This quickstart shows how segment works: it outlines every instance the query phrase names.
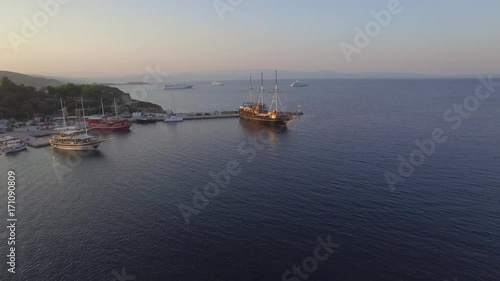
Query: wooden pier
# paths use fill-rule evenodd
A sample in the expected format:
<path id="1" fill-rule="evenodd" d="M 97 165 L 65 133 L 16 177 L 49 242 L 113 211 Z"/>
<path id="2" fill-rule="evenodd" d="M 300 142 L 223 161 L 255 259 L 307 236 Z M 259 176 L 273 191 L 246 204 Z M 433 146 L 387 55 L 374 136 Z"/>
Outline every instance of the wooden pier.
<path id="1" fill-rule="evenodd" d="M 210 119 L 229 118 L 234 118 L 239 117 L 239 114 L 228 114 L 210 115 L 200 115 L 196 116 L 188 115 L 184 115 L 178 114 L 178 116 L 183 118 L 185 120 L 191 120 Z"/>
<path id="2" fill-rule="evenodd" d="M 36 148 L 50 146 L 49 139 L 50 138 L 30 138 L 27 142 L 28 146 Z"/>

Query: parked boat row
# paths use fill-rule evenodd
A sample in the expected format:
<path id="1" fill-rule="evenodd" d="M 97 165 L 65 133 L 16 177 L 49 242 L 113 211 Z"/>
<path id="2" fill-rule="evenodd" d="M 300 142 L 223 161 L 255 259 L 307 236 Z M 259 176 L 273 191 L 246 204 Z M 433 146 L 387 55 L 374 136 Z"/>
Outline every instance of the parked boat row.
<path id="1" fill-rule="evenodd" d="M 121 118 L 118 114 L 116 107 L 116 101 L 113 101 L 115 112 L 115 117 L 109 117 L 105 115 L 103 101 L 101 100 L 102 116 L 93 116 L 86 118 L 83 97 L 81 101 L 82 122 L 77 125 L 68 126 L 67 121 L 67 113 L 61 98 L 62 127 L 55 128 L 50 134 L 49 144 L 55 149 L 62 150 L 78 151 L 87 150 L 98 150 L 99 144 L 106 140 L 91 135 L 89 131 L 124 131 L 129 130 L 132 124 L 128 119 Z M 279 95 L 277 70 L 275 73 L 275 86 L 270 106 L 267 106 L 265 102 L 265 92 L 263 84 L 263 73 L 261 73 L 261 87 L 256 102 L 253 98 L 253 94 L 252 77 L 250 75 L 250 83 L 248 100 L 242 104 L 236 114 L 231 111 L 232 114 L 214 112 L 215 116 L 208 113 L 190 116 L 186 115 L 186 119 L 202 119 L 205 117 L 238 117 L 242 120 L 271 126 L 282 127 L 286 127 L 289 121 L 301 115 L 300 109 L 297 113 L 283 111 Z M 155 115 L 148 115 L 136 119 L 137 124 L 145 124 L 163 121 L 167 123 L 174 122 L 182 122 L 184 118 L 176 114 L 175 107 L 174 93 L 172 91 L 172 111 L 166 118 Z M 0 138 L 0 147 L 1 151 L 7 154 L 21 151 L 27 149 L 28 143 L 14 137 L 6 136 Z"/>

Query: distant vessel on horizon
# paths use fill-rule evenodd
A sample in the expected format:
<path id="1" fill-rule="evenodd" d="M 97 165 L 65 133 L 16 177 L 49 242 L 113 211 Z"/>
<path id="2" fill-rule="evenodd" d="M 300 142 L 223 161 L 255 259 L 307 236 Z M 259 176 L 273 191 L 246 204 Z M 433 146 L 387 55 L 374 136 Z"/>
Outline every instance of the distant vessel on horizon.
<path id="1" fill-rule="evenodd" d="M 253 122 L 272 126 L 281 127 L 286 127 L 287 123 L 294 117 L 291 114 L 284 112 L 279 111 L 278 107 L 278 103 L 280 103 L 278 86 L 277 79 L 277 70 L 275 73 L 276 80 L 275 87 L 270 107 L 268 109 L 264 103 L 264 92 L 265 94 L 263 83 L 263 74 L 261 71 L 261 88 L 257 103 L 252 101 L 252 79 L 250 75 L 249 101 L 242 104 L 239 109 L 239 115 L 241 119 Z"/>
<path id="2" fill-rule="evenodd" d="M 193 88 L 194 85 L 187 84 L 183 83 L 167 83 L 163 88 L 163 90 L 173 90 L 188 89 Z"/>
<path id="3" fill-rule="evenodd" d="M 289 86 L 292 87 L 305 87 L 309 85 L 306 83 L 298 82 L 300 81 L 296 80 Z"/>
<path id="4" fill-rule="evenodd" d="M 225 84 L 217 81 L 215 81 L 211 83 L 211 86 L 222 86 Z"/>

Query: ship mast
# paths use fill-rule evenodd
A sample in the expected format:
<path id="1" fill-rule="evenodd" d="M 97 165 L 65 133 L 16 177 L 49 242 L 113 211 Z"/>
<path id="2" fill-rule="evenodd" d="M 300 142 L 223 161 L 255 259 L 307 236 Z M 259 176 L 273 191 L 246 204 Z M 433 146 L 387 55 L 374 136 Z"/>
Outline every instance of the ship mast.
<path id="1" fill-rule="evenodd" d="M 101 97 L 101 105 L 103 118 L 105 115 L 103 102 L 103 100 Z"/>
<path id="2" fill-rule="evenodd" d="M 277 114 L 278 110 L 278 93 L 279 91 L 278 86 L 278 82 L 277 69 L 275 72 L 275 89 L 272 100 L 270 108 L 271 112 L 273 111 L 273 104 L 274 106 L 275 111 L 273 115 Z"/>
<path id="3" fill-rule="evenodd" d="M 174 98 L 174 94 L 172 91 L 171 95 L 172 93 L 172 114 L 175 114 L 175 103 Z"/>
<path id="4" fill-rule="evenodd" d="M 275 92 L 277 95 L 278 91 L 278 81 L 277 70 L 275 70 Z"/>
<path id="5" fill-rule="evenodd" d="M 67 125 L 66 122 L 65 112 L 65 109 L 63 105 L 62 98 L 60 98 L 61 108 L 61 110 L 63 118 L 63 125 L 66 130 Z"/>
<path id="6" fill-rule="evenodd" d="M 252 102 L 252 95 L 253 91 L 252 80 L 252 76 L 250 76 L 250 81 L 249 96 L 249 102 Z"/>
<path id="7" fill-rule="evenodd" d="M 115 119 L 118 120 L 117 109 L 116 105 L 116 101 L 114 97 L 113 101 L 114 99 L 114 107 L 115 115 Z"/>
<path id="8" fill-rule="evenodd" d="M 264 106 L 264 87 L 263 76 L 263 72 L 261 72 L 261 85 L 260 90 L 259 97 L 257 102 L 260 103 L 260 110 L 262 110 Z"/>
<path id="9" fill-rule="evenodd" d="M 88 133 L 87 126 L 85 119 L 85 114 L 83 101 L 83 97 L 81 97 L 81 101 L 82 109 L 83 121 L 86 135 Z"/>
<path id="10" fill-rule="evenodd" d="M 260 93 L 263 93 L 264 91 L 263 75 L 263 72 L 261 72 L 261 84 Z"/>

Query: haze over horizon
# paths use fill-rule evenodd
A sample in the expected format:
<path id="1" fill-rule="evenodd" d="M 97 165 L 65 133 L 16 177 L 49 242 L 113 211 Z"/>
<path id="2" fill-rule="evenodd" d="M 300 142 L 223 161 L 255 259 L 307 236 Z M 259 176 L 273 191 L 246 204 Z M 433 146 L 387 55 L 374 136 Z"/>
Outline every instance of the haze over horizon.
<path id="1" fill-rule="evenodd" d="M 174 73 L 207 71 L 211 70 L 284 69 L 307 71 L 331 70 L 348 73 L 359 72 L 387 72 L 416 73 L 430 75 L 465 75 L 483 73 L 500 73 L 500 33 L 498 28 L 500 21 L 496 13 L 500 8 L 500 2 L 491 0 L 476 1 L 418 1 L 400 0 L 401 12 L 392 15 L 390 21 L 359 53 L 353 55 L 349 64 L 339 46 L 343 42 L 354 45 L 355 27 L 364 30 L 367 23 L 375 19 L 370 11 L 386 10 L 391 0 L 364 0 L 353 2 L 347 0 L 306 2 L 280 0 L 268 2 L 262 0 L 250 1 L 204 1 L 186 0 L 141 2 L 129 0 L 111 2 L 60 0 L 57 9 L 30 39 L 22 35 L 27 21 L 33 23 L 33 16 L 45 11 L 36 0 L 19 1 L 7 0 L 0 3 L 1 34 L 0 41 L 0 69 L 24 73 L 60 75 L 80 73 L 135 74 L 146 72 L 146 67 L 160 66 L 163 72 Z M 12 42 L 12 33 L 25 39 L 14 48 Z M 215 8 L 214 3 L 221 3 L 231 9 L 221 13 Z M 50 3 L 56 0 L 43 0 L 39 3 Z"/>

